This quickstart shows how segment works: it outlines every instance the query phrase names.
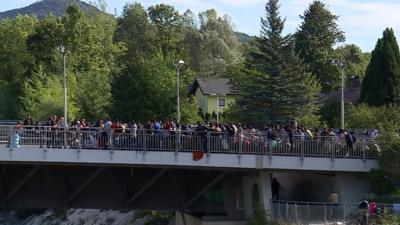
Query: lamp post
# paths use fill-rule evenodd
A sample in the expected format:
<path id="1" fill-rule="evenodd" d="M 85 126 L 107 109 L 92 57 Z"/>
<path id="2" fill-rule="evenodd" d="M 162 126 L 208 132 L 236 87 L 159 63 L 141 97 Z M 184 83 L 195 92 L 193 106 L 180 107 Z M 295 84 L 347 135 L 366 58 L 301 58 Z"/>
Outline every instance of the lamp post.
<path id="1" fill-rule="evenodd" d="M 339 67 L 341 71 L 341 129 L 345 130 L 345 123 L 344 101 L 344 86 L 345 88 L 344 81 L 344 68 L 345 66 L 343 61 L 339 60 L 334 60 L 333 59 L 332 64 L 339 66 Z"/>
<path id="2" fill-rule="evenodd" d="M 180 69 L 182 65 L 184 65 L 185 62 L 183 60 L 179 60 L 179 62 L 174 64 L 175 68 L 176 68 L 177 82 L 177 122 L 180 122 L 181 118 L 180 111 L 180 79 L 179 81 L 180 75 Z"/>
<path id="3" fill-rule="evenodd" d="M 66 133 L 67 129 L 67 114 L 68 110 L 67 101 L 67 80 L 66 61 L 66 51 L 65 46 L 60 46 L 59 48 L 63 56 L 63 79 L 64 97 L 64 111 L 64 132 L 65 130 L 64 137 L 64 145 L 66 148 L 67 144 L 67 137 Z"/>

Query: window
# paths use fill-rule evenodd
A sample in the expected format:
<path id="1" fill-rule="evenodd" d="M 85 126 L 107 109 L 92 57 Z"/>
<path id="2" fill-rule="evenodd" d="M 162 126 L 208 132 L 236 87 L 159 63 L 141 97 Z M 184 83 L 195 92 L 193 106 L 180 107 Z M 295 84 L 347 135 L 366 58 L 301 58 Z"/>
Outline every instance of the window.
<path id="1" fill-rule="evenodd" d="M 223 106 L 221 107 L 225 106 L 225 99 L 219 99 L 219 104 L 218 102 L 219 106 Z"/>

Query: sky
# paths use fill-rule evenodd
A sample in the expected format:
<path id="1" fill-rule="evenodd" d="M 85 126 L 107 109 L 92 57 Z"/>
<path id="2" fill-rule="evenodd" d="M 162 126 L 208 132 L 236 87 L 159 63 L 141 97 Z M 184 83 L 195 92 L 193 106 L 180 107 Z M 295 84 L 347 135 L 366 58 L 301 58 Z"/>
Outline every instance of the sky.
<path id="1" fill-rule="evenodd" d="M 340 27 L 346 34 L 346 43 L 359 45 L 363 51 L 372 51 L 377 41 L 382 35 L 383 30 L 387 27 L 392 27 L 395 31 L 399 41 L 400 39 L 400 0 L 322 0 L 328 7 L 330 11 L 339 16 L 338 23 Z M 212 8 L 216 9 L 219 14 L 225 14 L 231 17 L 235 30 L 252 35 L 259 35 L 260 25 L 260 19 L 264 14 L 264 7 L 267 0 L 136 0 L 146 7 L 156 4 L 165 3 L 175 6 L 175 8 L 182 12 L 188 9 L 196 13 Z M 282 17 L 286 18 L 285 33 L 294 33 L 299 26 L 301 22 L 300 16 L 313 0 L 280 0 L 281 7 L 280 12 Z M 39 0 L 0 0 L 0 11 L 3 11 L 26 6 Z M 135 0 L 107 0 L 108 8 L 110 13 L 119 15 L 123 9 L 124 5 L 135 2 Z"/>

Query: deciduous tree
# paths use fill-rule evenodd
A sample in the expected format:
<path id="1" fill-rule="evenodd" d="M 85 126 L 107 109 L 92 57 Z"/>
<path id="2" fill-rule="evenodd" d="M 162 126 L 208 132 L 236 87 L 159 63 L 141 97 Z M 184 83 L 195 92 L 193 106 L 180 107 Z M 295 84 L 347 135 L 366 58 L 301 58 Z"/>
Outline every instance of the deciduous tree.
<path id="1" fill-rule="evenodd" d="M 310 4 L 309 8 L 303 13 L 305 14 L 300 17 L 303 21 L 295 35 L 296 41 L 296 51 L 299 55 L 309 67 L 310 71 L 315 75 L 321 84 L 323 91 L 328 91 L 334 89 L 339 83 L 339 72 L 335 65 L 330 64 L 333 58 L 334 51 L 333 47 L 336 43 L 345 41 L 344 32 L 338 27 L 337 22 L 338 16 L 331 13 L 321 1 L 317 0 Z"/>

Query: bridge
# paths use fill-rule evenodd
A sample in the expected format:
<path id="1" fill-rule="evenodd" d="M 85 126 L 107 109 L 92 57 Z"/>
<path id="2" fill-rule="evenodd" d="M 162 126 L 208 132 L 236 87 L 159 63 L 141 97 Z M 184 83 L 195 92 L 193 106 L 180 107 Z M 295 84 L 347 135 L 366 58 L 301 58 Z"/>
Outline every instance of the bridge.
<path id="1" fill-rule="evenodd" d="M 311 139 L 296 137 L 291 144 L 284 137 L 280 140 L 269 140 L 261 134 L 240 134 L 232 136 L 221 134 L 195 134 L 163 132 L 92 129 L 76 129 L 62 130 L 47 128 L 18 128 L 0 125 L 0 203 L 3 208 L 78 208 L 135 209 L 172 210 L 198 215 L 216 215 L 238 220 L 251 216 L 255 202 L 261 202 L 269 212 L 272 205 L 271 178 L 276 177 L 285 189 L 281 194 L 281 199 L 299 201 L 326 201 L 332 188 L 338 190 L 341 201 L 354 202 L 363 197 L 370 189 L 365 177 L 360 175 L 378 167 L 373 141 L 366 138 L 360 139 L 351 149 L 341 140 L 337 140 L 330 137 L 318 137 Z"/>

